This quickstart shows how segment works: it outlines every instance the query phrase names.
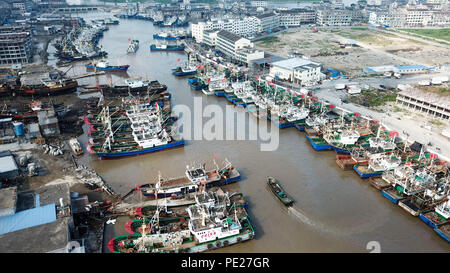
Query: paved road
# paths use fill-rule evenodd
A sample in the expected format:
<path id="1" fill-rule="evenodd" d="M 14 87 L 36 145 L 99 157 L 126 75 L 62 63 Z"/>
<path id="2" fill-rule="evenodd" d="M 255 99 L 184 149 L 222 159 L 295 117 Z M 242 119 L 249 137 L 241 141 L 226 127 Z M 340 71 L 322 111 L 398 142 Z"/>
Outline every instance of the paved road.
<path id="1" fill-rule="evenodd" d="M 358 112 L 365 116 L 378 120 L 391 129 L 398 131 L 401 136 L 405 138 L 407 133 L 409 135 L 408 140 L 415 141 L 425 144 L 431 142 L 432 146 L 427 147 L 429 150 L 435 152 L 445 159 L 450 161 L 450 149 L 449 140 L 445 137 L 436 129 L 432 131 L 420 127 L 425 124 L 417 120 L 413 120 L 411 116 L 407 116 L 402 113 L 396 113 L 388 110 L 387 113 L 382 113 L 371 110 L 365 107 L 350 103 L 344 104 L 340 100 L 348 95 L 345 91 L 336 91 L 334 85 L 338 83 L 343 83 L 356 82 L 369 85 L 373 87 L 379 87 L 380 83 L 390 87 L 395 87 L 399 84 L 414 83 L 421 80 L 430 78 L 431 75 L 419 75 L 407 76 L 400 79 L 382 78 L 361 78 L 350 81 L 349 80 L 325 81 L 314 94 L 321 99 L 353 112 Z M 438 75 L 433 73 L 433 76 Z"/>

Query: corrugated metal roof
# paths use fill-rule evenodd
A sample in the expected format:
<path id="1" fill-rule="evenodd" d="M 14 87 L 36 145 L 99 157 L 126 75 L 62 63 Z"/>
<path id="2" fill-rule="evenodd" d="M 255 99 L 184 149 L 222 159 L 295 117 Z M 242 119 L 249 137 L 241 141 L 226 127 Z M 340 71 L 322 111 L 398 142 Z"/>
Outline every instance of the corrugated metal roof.
<path id="1" fill-rule="evenodd" d="M 423 65 L 406 65 L 404 66 L 395 66 L 395 68 L 400 69 L 427 69 L 427 67 Z"/>
<path id="2" fill-rule="evenodd" d="M 311 64 L 315 64 L 312 61 L 300 58 L 291 58 L 289 59 L 288 59 L 272 63 L 273 66 L 276 66 L 284 69 L 291 70 L 296 68 L 299 67 Z"/>
<path id="3" fill-rule="evenodd" d="M 49 223 L 56 221 L 56 211 L 55 204 L 50 204 L 45 206 L 39 207 L 18 212 L 16 214 L 12 215 L 5 216 L 0 218 L 0 235 L 32 227 Z"/>
<path id="4" fill-rule="evenodd" d="M 4 173 L 18 170 L 18 167 L 14 158 L 10 155 L 11 156 L 6 156 L 0 157 L 0 173 Z"/>

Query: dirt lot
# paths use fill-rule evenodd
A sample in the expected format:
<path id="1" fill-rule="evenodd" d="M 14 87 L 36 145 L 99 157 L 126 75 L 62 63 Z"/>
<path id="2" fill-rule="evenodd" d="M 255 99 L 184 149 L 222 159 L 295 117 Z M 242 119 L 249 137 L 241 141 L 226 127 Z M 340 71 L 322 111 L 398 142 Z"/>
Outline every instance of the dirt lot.
<path id="1" fill-rule="evenodd" d="M 446 63 L 450 63 L 450 50 L 403 38 L 397 36 L 379 32 L 363 28 L 352 28 L 350 29 L 321 29 L 315 33 L 310 29 L 292 30 L 279 35 L 270 39 L 255 42 L 256 47 L 284 57 L 287 57 L 290 52 L 296 51 L 310 57 L 311 61 L 316 61 L 322 63 L 326 68 L 330 67 L 351 74 L 361 74 L 363 69 L 372 66 L 395 65 L 411 65 L 415 64 L 434 65 L 441 65 Z M 339 46 L 339 42 L 345 42 L 350 40 L 356 41 L 361 47 L 357 46 L 342 48 Z"/>

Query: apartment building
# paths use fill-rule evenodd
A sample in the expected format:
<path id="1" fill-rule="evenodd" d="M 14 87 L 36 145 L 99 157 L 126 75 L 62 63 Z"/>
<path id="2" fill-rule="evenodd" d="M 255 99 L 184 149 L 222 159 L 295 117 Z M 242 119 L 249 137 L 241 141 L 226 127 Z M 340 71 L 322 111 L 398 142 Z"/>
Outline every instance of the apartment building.
<path id="1" fill-rule="evenodd" d="M 18 64 L 27 63 L 32 61 L 33 51 L 33 42 L 32 37 L 31 30 L 29 26 L 4 26 L 0 28 L 0 64 Z"/>
<path id="2" fill-rule="evenodd" d="M 251 36 L 258 32 L 260 28 L 259 26 L 259 22 L 256 17 L 250 16 L 252 17 L 246 17 L 242 19 L 236 19 L 216 20 L 204 22 L 200 22 L 191 25 L 191 30 L 193 38 L 195 38 L 196 42 L 199 43 L 203 42 L 204 31 L 221 30 L 226 30 L 240 36 L 247 37 Z"/>
<path id="3" fill-rule="evenodd" d="M 445 27 L 450 26 L 450 11 L 441 5 L 408 5 L 387 11 L 375 11 L 370 13 L 369 18 L 369 23 L 373 24 L 386 25 L 390 27 L 398 28 L 419 27 Z"/>
<path id="4" fill-rule="evenodd" d="M 317 12 L 316 23 L 322 26 L 345 26 L 356 25 L 364 21 L 364 17 L 361 10 L 357 9 L 318 9 Z"/>
<path id="5" fill-rule="evenodd" d="M 316 23 L 316 11 L 312 10 L 304 9 L 292 9 L 288 10 L 281 10 L 279 11 L 280 17 L 280 24 L 281 26 L 292 27 L 296 27 L 305 24 L 312 24 Z"/>
<path id="6" fill-rule="evenodd" d="M 235 60 L 243 63 L 248 64 L 253 60 L 257 59 L 264 58 L 264 52 L 256 49 L 254 49 L 254 44 L 248 39 L 242 37 L 226 30 L 222 30 L 217 32 L 216 45 L 216 49 Z"/>
<path id="7" fill-rule="evenodd" d="M 272 30 L 277 28 L 281 26 L 280 21 L 280 14 L 275 13 L 271 12 L 273 13 L 267 13 L 256 16 L 256 18 L 258 25 L 258 32 L 260 32 Z"/>
<path id="8" fill-rule="evenodd" d="M 251 1 L 251 3 L 250 3 L 252 7 L 260 7 L 267 8 L 268 6 L 268 2 L 266 1 Z"/>

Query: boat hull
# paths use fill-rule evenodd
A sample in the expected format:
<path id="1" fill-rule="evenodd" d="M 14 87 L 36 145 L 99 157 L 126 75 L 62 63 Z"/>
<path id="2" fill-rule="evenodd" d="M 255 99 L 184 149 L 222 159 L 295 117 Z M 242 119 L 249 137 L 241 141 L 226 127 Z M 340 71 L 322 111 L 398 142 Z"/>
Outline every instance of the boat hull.
<path id="1" fill-rule="evenodd" d="M 181 72 L 177 72 L 177 71 L 173 69 L 172 72 L 173 75 L 178 76 L 183 76 L 194 75 L 198 72 L 197 71 Z"/>
<path id="2" fill-rule="evenodd" d="M 62 86 L 63 87 L 50 88 L 45 86 L 31 87 L 23 87 L 19 89 L 12 91 L 13 93 L 14 94 L 22 96 L 40 96 L 57 95 L 71 93 L 76 91 L 78 86 L 78 82 L 76 81 L 71 81 Z"/>
<path id="3" fill-rule="evenodd" d="M 166 149 L 167 149 L 185 145 L 184 139 L 182 140 L 176 141 L 163 145 L 150 148 L 148 148 L 140 150 L 125 152 L 105 153 L 96 153 L 99 158 L 104 159 L 113 158 L 117 158 L 131 156 L 149 153 Z"/>
<path id="4" fill-rule="evenodd" d="M 237 175 L 226 179 L 222 179 L 215 181 L 206 184 L 206 188 L 208 189 L 212 187 L 217 187 L 236 182 L 240 180 L 241 179 L 241 175 L 239 174 Z M 197 191 L 197 188 L 192 188 L 184 192 L 180 191 L 167 193 L 160 193 L 160 192 L 157 194 L 158 198 L 167 198 L 172 196 L 173 195 L 181 195 L 187 193 L 191 193 Z M 156 194 L 152 193 L 148 193 L 142 192 L 142 195 L 148 198 L 154 198 Z M 180 186 L 180 189 L 183 188 L 183 186 Z"/>
<path id="5" fill-rule="evenodd" d="M 153 51 L 184 51 L 184 46 L 173 47 L 163 48 L 158 48 L 152 45 L 151 47 L 150 45 L 150 50 Z"/>
<path id="6" fill-rule="evenodd" d="M 169 40 L 181 40 L 186 38 L 186 36 L 182 36 L 170 37 L 159 36 L 158 34 L 154 34 L 153 37 L 154 39 Z"/>
<path id="7" fill-rule="evenodd" d="M 93 65 L 89 64 L 86 64 L 85 67 L 90 69 L 94 69 L 104 71 L 127 71 L 129 67 L 129 65 L 120 66 L 102 67 L 97 67 Z"/>
<path id="8" fill-rule="evenodd" d="M 305 135 L 305 136 L 310 142 L 315 151 L 329 150 L 331 149 L 331 145 L 327 144 L 316 144 L 313 140 L 312 138 L 307 135 Z"/>
<path id="9" fill-rule="evenodd" d="M 449 234 L 444 233 L 441 229 L 443 227 L 436 227 L 438 228 L 434 228 L 434 231 L 441 237 L 448 242 L 450 242 L 450 238 Z"/>
<path id="10" fill-rule="evenodd" d="M 386 191 L 389 189 L 385 189 L 381 190 L 382 195 L 388 199 L 390 201 L 395 204 L 399 204 L 397 203 L 405 198 L 402 197 L 399 197 L 395 195 L 393 195 L 390 191 Z"/>
<path id="11" fill-rule="evenodd" d="M 358 175 L 362 178 L 367 178 L 380 176 L 384 173 L 382 171 L 378 172 L 367 173 L 361 172 L 358 168 L 359 165 L 354 165 L 353 168 Z"/>

